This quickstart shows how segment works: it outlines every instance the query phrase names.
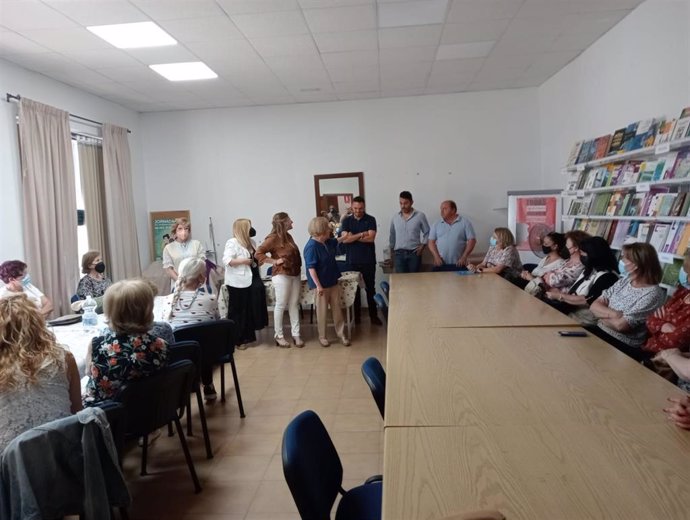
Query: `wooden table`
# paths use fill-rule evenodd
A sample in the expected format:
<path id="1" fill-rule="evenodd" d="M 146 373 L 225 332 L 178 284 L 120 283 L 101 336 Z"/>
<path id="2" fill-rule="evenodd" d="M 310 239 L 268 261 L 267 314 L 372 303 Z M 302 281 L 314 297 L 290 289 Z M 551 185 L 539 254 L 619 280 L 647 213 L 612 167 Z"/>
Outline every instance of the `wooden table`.
<path id="1" fill-rule="evenodd" d="M 397 275 L 391 275 L 390 317 L 393 327 L 398 325 L 397 320 L 404 322 L 411 320 L 416 324 L 423 327 L 480 327 L 513 326 L 579 326 L 576 322 L 495 274 L 460 275 L 451 273 L 425 273 Z"/>

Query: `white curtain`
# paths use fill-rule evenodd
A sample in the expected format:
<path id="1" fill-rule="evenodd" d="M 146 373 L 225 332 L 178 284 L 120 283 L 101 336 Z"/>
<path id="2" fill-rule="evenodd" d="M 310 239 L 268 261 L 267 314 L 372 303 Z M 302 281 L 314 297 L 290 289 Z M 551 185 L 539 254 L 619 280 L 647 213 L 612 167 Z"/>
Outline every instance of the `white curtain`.
<path id="1" fill-rule="evenodd" d="M 110 266 L 110 259 L 107 246 L 105 193 L 104 188 L 103 157 L 102 147 L 99 143 L 79 141 L 77 145 L 85 209 L 85 221 L 87 230 L 89 249 L 99 251 L 106 265 Z"/>
<path id="2" fill-rule="evenodd" d="M 32 281 L 54 304 L 56 316 L 69 313 L 69 298 L 76 290 L 78 270 L 74 267 L 77 263 L 77 217 L 74 173 L 69 116 L 67 112 L 22 97 L 19 104 L 19 129 L 22 178 L 25 254 Z"/>
<path id="3" fill-rule="evenodd" d="M 103 152 L 105 199 L 107 211 L 107 247 L 111 265 L 110 273 L 112 280 L 121 280 L 142 275 L 140 264 L 133 197 L 130 150 L 129 150 L 127 129 L 106 123 L 103 126 L 103 139 L 102 144 Z"/>

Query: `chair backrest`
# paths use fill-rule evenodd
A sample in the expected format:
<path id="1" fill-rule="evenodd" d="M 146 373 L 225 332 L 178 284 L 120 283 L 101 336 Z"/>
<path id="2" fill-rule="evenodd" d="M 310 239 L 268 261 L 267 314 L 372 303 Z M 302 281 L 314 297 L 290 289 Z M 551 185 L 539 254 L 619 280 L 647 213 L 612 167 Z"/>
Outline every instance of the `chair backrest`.
<path id="1" fill-rule="evenodd" d="M 330 437 L 321 420 L 315 412 L 308 410 L 298 415 L 289 423 L 284 432 L 282 446 L 282 459 L 285 478 L 301 517 L 312 520 L 327 520 L 342 484 L 343 469 L 339 457 Z"/>
<path id="2" fill-rule="evenodd" d="M 201 351 L 200 344 L 196 341 L 180 341 L 169 344 L 167 349 L 168 355 L 168 363 L 172 364 L 173 363 L 184 360 L 189 360 L 193 362 L 195 366 L 195 382 L 200 375 Z"/>
<path id="3" fill-rule="evenodd" d="M 210 366 L 216 364 L 219 358 L 228 354 L 234 353 L 234 348 L 236 344 L 237 334 L 235 324 L 232 320 L 220 319 L 179 327 L 175 329 L 174 334 L 177 342 L 184 341 L 197 341 L 201 348 L 201 360 L 202 366 Z"/>
<path id="4" fill-rule="evenodd" d="M 374 299 L 377 306 L 381 311 L 387 322 L 388 319 L 388 306 L 384 298 L 379 292 L 374 295 Z"/>
<path id="5" fill-rule="evenodd" d="M 73 294 L 70 299 L 70 303 L 73 303 L 80 300 L 79 296 L 77 294 Z"/>
<path id="6" fill-rule="evenodd" d="M 385 399 L 386 377 L 385 371 L 377 358 L 373 357 L 369 357 L 362 365 L 362 374 L 366 382 L 370 388 L 375 401 L 383 419 L 385 410 Z"/>
<path id="7" fill-rule="evenodd" d="M 166 369 L 147 377 L 129 382 L 116 400 L 124 404 L 126 413 L 126 431 L 127 435 L 140 437 L 166 425 L 177 417 L 178 409 L 183 409 L 186 405 L 195 375 L 195 368 L 193 362 L 185 359 L 169 365 Z"/>
<path id="8" fill-rule="evenodd" d="M 387 300 L 389 300 L 390 286 L 388 282 L 386 281 L 380 281 L 380 286 Z"/>

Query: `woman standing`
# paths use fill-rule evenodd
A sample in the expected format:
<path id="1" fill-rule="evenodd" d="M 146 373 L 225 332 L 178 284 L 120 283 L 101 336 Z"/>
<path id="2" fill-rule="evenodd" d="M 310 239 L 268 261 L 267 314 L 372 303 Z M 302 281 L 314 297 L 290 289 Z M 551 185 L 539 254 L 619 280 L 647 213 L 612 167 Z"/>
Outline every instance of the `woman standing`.
<path id="1" fill-rule="evenodd" d="M 603 292 L 601 296 L 591 304 L 590 309 L 599 320 L 597 327 L 591 327 L 592 332 L 623 352 L 637 360 L 647 357 L 641 347 L 645 342 L 647 334 L 646 321 L 647 317 L 664 304 L 665 291 L 658 285 L 662 277 L 662 272 L 655 249 L 648 243 L 633 243 L 623 246 L 620 267 L 623 277 L 611 287 Z"/>
<path id="2" fill-rule="evenodd" d="M 255 309 L 262 303 L 256 301 L 255 291 L 252 286 L 254 281 L 258 276 L 258 267 L 254 258 L 256 249 L 254 241 L 249 237 L 252 229 L 250 220 L 241 218 L 236 220 L 233 224 L 233 237 L 226 242 L 223 257 L 223 262 L 226 267 L 225 272 L 225 283 L 228 288 L 229 296 L 228 318 L 234 321 L 238 329 L 238 349 L 243 350 L 247 348 L 247 344 L 257 341 L 255 331 L 264 327 L 267 319 L 265 301 L 263 307 L 263 314 L 256 314 L 261 309 Z"/>
<path id="3" fill-rule="evenodd" d="M 170 277 L 173 283 L 177 280 L 180 262 L 185 258 L 196 258 L 205 259 L 205 252 L 203 246 L 199 241 L 191 239 L 191 225 L 186 218 L 179 218 L 175 220 L 170 233 L 176 238 L 163 249 L 163 267 Z"/>
<path id="4" fill-rule="evenodd" d="M 267 263 L 272 265 L 272 279 L 275 291 L 276 303 L 274 309 L 274 329 L 276 345 L 287 349 L 291 346 L 284 337 L 282 321 L 285 308 L 287 307 L 290 318 L 292 336 L 296 347 L 303 347 L 304 343 L 300 336 L 299 307 L 299 299 L 301 288 L 301 259 L 299 250 L 288 231 L 292 229 L 293 223 L 287 213 L 280 212 L 273 215 L 272 226 L 272 231 L 256 251 L 256 258 L 262 264 Z"/>
<path id="5" fill-rule="evenodd" d="M 57 344 L 55 337 L 46 327 L 44 319 L 34 304 L 26 295 L 20 295 L 0 299 L 0 454 L 12 439 L 25 431 L 50 421 L 68 416 L 82 409 L 80 390 L 80 379 L 74 358 L 71 353 Z"/>
<path id="6" fill-rule="evenodd" d="M 79 282 L 76 293 L 80 300 L 85 300 L 89 295 L 95 298 L 102 297 L 109 286 L 112 285 L 112 281 L 104 274 L 106 267 L 99 251 L 89 251 L 82 256 L 82 272 L 84 275 Z"/>
<path id="7" fill-rule="evenodd" d="M 515 244 L 515 240 L 511 230 L 501 227 L 495 229 L 489 241 L 490 247 L 483 261 L 479 265 L 468 264 L 468 269 L 473 272 L 486 273 L 493 273 L 500 274 L 503 278 L 513 279 L 518 277 L 522 269 L 522 265 Z"/>
<path id="8" fill-rule="evenodd" d="M 307 270 L 307 279 L 310 287 L 316 290 L 315 304 L 317 316 L 317 325 L 320 343 L 324 348 L 330 345 L 326 335 L 326 329 L 328 306 L 330 305 L 336 332 L 344 346 L 350 346 L 350 341 L 344 336 L 344 324 L 340 302 L 340 288 L 337 281 L 340 275 L 335 258 L 337 240 L 333 238 L 332 231 L 329 221 L 324 217 L 316 217 L 311 220 L 308 227 L 308 231 L 311 236 L 304 249 L 304 257 Z"/>

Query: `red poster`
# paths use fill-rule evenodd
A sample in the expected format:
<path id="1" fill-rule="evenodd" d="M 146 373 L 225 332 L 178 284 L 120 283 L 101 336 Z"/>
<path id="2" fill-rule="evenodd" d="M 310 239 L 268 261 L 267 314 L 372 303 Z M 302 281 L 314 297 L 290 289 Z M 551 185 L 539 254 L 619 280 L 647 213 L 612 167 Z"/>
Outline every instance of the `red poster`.
<path id="1" fill-rule="evenodd" d="M 534 251 L 540 249 L 540 239 L 546 234 L 556 229 L 556 219 L 557 197 L 553 196 L 526 196 L 517 198 L 516 225 L 516 233 L 517 249 L 523 251 Z"/>

